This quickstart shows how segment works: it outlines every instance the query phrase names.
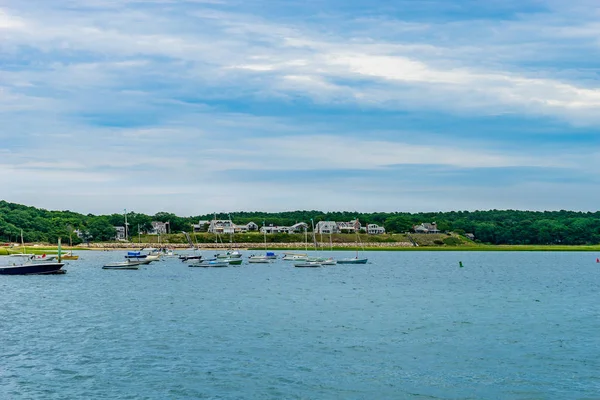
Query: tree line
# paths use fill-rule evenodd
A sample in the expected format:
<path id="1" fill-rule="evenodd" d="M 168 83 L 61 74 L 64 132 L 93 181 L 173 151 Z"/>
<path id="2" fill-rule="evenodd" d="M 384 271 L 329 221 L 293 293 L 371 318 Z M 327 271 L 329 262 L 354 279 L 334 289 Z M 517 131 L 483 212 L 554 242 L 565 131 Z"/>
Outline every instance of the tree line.
<path id="1" fill-rule="evenodd" d="M 261 212 L 240 212 L 216 215 L 222 219 L 231 219 L 237 224 L 245 224 L 252 221 L 260 225 L 292 225 L 298 222 L 316 223 L 327 220 L 348 221 L 358 218 L 363 225 L 374 223 L 385 227 L 388 234 L 410 232 L 414 226 L 426 222 L 436 222 L 440 231 L 451 231 L 461 234 L 472 233 L 478 242 L 494 244 L 552 244 L 575 245 L 600 243 L 600 212 L 554 211 L 531 211 L 507 210 L 433 212 L 413 213 L 393 212 L 389 213 L 325 212 L 312 210 L 271 213 Z M 86 240 L 97 242 L 115 240 L 115 226 L 125 226 L 125 215 L 117 213 L 108 215 L 82 214 L 70 211 L 53 211 L 0 201 L 0 241 L 19 242 L 22 229 L 25 242 L 44 242 L 55 243 L 59 237 L 64 241 L 71 240 L 75 245 Z M 199 220 L 211 220 L 214 214 L 183 217 L 165 211 L 152 215 L 133 212 L 127 212 L 129 237 L 150 231 L 152 221 L 169 222 L 170 232 L 192 231 L 192 224 L 198 224 Z M 75 231 L 84 232 L 83 238 L 76 236 Z"/>

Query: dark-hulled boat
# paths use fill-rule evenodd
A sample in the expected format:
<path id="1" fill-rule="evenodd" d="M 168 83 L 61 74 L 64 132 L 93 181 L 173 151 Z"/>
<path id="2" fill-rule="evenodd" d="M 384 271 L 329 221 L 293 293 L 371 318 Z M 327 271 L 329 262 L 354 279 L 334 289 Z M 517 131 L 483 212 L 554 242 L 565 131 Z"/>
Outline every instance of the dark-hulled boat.
<path id="1" fill-rule="evenodd" d="M 40 274 L 58 274 L 66 272 L 60 269 L 64 266 L 64 263 L 58 262 L 42 262 L 38 263 L 34 262 L 25 262 L 27 263 L 0 266 L 0 275 L 17 275 Z"/>

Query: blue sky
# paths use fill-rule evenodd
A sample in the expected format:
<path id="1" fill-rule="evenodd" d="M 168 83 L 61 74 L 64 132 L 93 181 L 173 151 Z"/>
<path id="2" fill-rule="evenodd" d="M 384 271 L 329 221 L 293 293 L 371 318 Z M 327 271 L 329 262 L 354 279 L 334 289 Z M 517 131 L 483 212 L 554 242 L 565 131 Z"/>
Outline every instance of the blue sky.
<path id="1" fill-rule="evenodd" d="M 600 83 L 600 3 L 587 0 L 486 1 L 342 0 L 275 1 L 271 0 L 0 0 L 0 199 L 51 209 L 69 209 L 85 213 L 113 213 L 127 209 L 151 214 L 163 210 L 185 215 L 244 210 L 276 211 L 302 209 L 376 211 L 427 211 L 501 209 L 554 210 L 597 210 L 600 197 L 599 173 Z"/>

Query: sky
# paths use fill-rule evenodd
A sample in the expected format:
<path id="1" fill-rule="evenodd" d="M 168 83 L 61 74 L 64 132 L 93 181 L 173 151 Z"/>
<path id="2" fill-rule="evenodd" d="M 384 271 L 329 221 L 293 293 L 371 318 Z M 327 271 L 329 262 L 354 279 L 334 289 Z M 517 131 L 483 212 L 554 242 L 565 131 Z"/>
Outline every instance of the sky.
<path id="1" fill-rule="evenodd" d="M 0 199 L 43 208 L 101 214 L 133 211 L 151 214 L 164 210 L 183 216 L 217 212 L 306 210 L 403 212 L 500 209 L 596 211 L 600 200 L 600 2 L 593 0 L 287 0 L 0 0 Z"/>

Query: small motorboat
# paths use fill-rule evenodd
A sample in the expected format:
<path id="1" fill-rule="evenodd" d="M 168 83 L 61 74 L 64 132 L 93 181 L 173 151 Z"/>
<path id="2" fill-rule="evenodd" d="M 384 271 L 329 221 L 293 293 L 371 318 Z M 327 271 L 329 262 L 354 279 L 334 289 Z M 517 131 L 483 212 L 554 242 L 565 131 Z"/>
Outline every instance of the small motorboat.
<path id="1" fill-rule="evenodd" d="M 183 262 L 191 260 L 200 260 L 203 258 L 202 255 L 181 255 L 180 254 L 179 259 Z"/>
<path id="2" fill-rule="evenodd" d="M 140 261 L 145 264 L 149 264 L 150 262 L 159 260 L 160 256 L 159 255 L 155 255 L 143 254 L 139 251 L 129 251 L 124 257 L 128 260 L 136 261 Z"/>
<path id="3" fill-rule="evenodd" d="M 191 267 L 214 268 L 227 267 L 230 265 L 228 262 L 212 260 L 205 260 L 197 263 L 192 263 L 187 266 Z"/>
<path id="4" fill-rule="evenodd" d="M 303 268 L 315 268 L 322 267 L 322 263 L 321 262 L 313 261 L 306 261 L 304 262 L 296 263 L 295 262 L 294 267 Z"/>
<path id="5" fill-rule="evenodd" d="M 326 266 L 337 265 L 337 261 L 332 258 L 328 258 L 330 259 L 326 259 L 320 262 L 322 264 L 320 265 Z"/>
<path id="6" fill-rule="evenodd" d="M 221 259 L 240 258 L 242 257 L 242 255 L 239 251 L 235 250 L 236 251 L 227 251 L 227 252 L 222 254 L 220 253 L 215 255 L 215 257 Z"/>
<path id="7" fill-rule="evenodd" d="M 139 266 L 145 263 L 141 261 L 135 261 L 127 260 L 129 261 L 109 263 L 103 266 L 102 269 L 114 269 L 133 270 L 137 270 L 141 267 Z"/>
<path id="8" fill-rule="evenodd" d="M 248 257 L 251 258 L 260 258 L 273 259 L 271 260 L 277 259 L 277 255 L 273 252 L 266 252 L 266 254 L 264 255 L 258 255 L 252 254 Z"/>
<path id="9" fill-rule="evenodd" d="M 284 255 L 281 260 L 288 261 L 307 261 L 308 259 L 308 255 L 303 253 L 284 253 Z"/>
<path id="10" fill-rule="evenodd" d="M 269 263 L 273 262 L 273 259 L 266 258 L 261 256 L 257 256 L 259 257 L 252 257 L 248 259 L 248 263 Z"/>
<path id="11" fill-rule="evenodd" d="M 226 262 L 230 265 L 241 265 L 243 261 L 243 259 L 241 258 L 226 258 L 224 259 L 219 259 L 219 261 Z"/>
<path id="12" fill-rule="evenodd" d="M 31 259 L 19 264 L 15 263 L 11 265 L 0 266 L 0 275 L 18 275 L 41 274 L 64 274 L 66 271 L 60 269 L 65 265 L 61 262 L 37 262 Z"/>

